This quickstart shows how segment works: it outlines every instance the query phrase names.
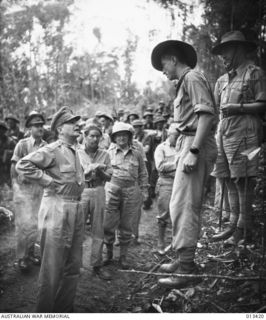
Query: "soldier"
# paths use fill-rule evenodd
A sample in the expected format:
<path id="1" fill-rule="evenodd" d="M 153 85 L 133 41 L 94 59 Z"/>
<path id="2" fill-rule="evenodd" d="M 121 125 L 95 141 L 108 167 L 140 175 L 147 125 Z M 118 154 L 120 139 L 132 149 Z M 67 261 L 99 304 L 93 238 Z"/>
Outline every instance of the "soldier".
<path id="1" fill-rule="evenodd" d="M 239 31 L 231 31 L 223 35 L 220 45 L 219 44 L 212 49 L 213 54 L 221 56 L 224 62 L 227 72 L 217 80 L 215 88 L 215 97 L 220 108 L 221 118 L 219 124 L 217 139 L 218 143 L 218 157 L 214 173 L 218 178 L 224 178 L 228 189 L 229 201 L 231 209 L 230 222 L 229 227 L 217 234 L 213 236 L 213 240 L 223 240 L 232 236 L 227 243 L 235 245 L 244 238 L 244 230 L 246 226 L 246 241 L 252 241 L 252 216 L 251 218 L 253 193 L 258 166 L 258 158 L 254 157 L 251 161 L 241 153 L 247 149 L 259 147 L 261 141 L 262 125 L 260 114 L 266 111 L 266 78 L 261 68 L 255 66 L 253 62 L 248 59 L 247 55 L 256 49 L 256 44 L 246 40 L 243 34 Z"/>
<path id="2" fill-rule="evenodd" d="M 102 268 L 102 253 L 104 238 L 103 222 L 105 206 L 105 188 L 104 190 L 105 182 L 110 180 L 112 173 L 112 169 L 109 155 L 107 151 L 98 148 L 99 142 L 102 135 L 101 129 L 96 124 L 90 123 L 84 129 L 84 136 L 85 144 L 84 148 L 81 147 L 78 151 L 85 176 L 85 188 L 82 194 L 81 203 L 82 204 L 85 217 L 85 222 L 88 218 L 90 219 L 92 239 L 91 254 L 91 258 L 90 263 L 93 267 L 94 273 L 102 279 L 107 280 L 111 279 L 110 273 Z"/>
<path id="3" fill-rule="evenodd" d="M 39 226 L 41 230 L 41 265 L 38 283 L 37 312 L 72 312 L 77 284 L 79 277 L 82 258 L 82 246 L 84 234 L 84 217 L 80 199 L 84 186 L 84 176 L 76 148 L 76 140 L 80 133 L 78 124 L 79 116 L 75 116 L 68 107 L 62 107 L 54 116 L 51 125 L 51 130 L 58 130 L 58 140 L 28 155 L 20 160 L 16 167 L 18 174 L 25 178 L 38 183 L 44 187 L 44 192 L 39 213 Z"/>
<path id="4" fill-rule="evenodd" d="M 23 176 L 18 176 L 15 167 L 18 161 L 30 153 L 37 150 L 47 144 L 42 138 L 44 133 L 43 125 L 45 124 L 44 116 L 36 111 L 32 111 L 27 118 L 25 125 L 28 130 L 29 128 L 30 137 L 20 140 L 16 145 L 12 159 L 11 174 L 13 188 L 13 192 L 15 208 L 15 220 L 17 245 L 16 254 L 18 261 L 18 267 L 23 272 L 29 271 L 30 265 L 32 263 L 36 265 L 40 265 L 40 259 L 34 249 L 36 243 L 38 238 L 38 213 L 43 193 L 43 188 L 35 182 L 23 178 Z"/>
<path id="5" fill-rule="evenodd" d="M 121 268 L 126 269 L 128 266 L 126 261 L 127 251 L 132 235 L 132 223 L 134 216 L 136 213 L 136 184 L 138 183 L 144 197 L 147 197 L 147 193 L 148 181 L 147 172 L 143 158 L 138 150 L 132 146 L 132 140 L 133 134 L 131 130 L 131 126 L 125 123 L 121 123 L 117 122 L 113 128 L 112 138 L 114 145 L 110 147 L 109 151 L 113 172 L 111 180 L 106 191 L 106 209 L 104 223 L 104 236 L 107 249 L 107 256 L 106 263 L 111 263 L 113 256 L 113 245 L 115 238 L 115 230 L 119 229 L 120 253 L 120 257 L 119 261 Z"/>
<path id="6" fill-rule="evenodd" d="M 146 111 L 143 116 L 144 121 L 145 119 L 144 129 L 152 130 L 154 129 L 153 122 L 153 112 L 149 111 Z"/>
<path id="7" fill-rule="evenodd" d="M 20 121 L 14 115 L 10 114 L 5 118 L 8 128 L 7 135 L 12 138 L 16 140 L 16 142 L 17 142 L 24 137 L 24 133 L 21 131 L 20 132 L 19 125 Z"/>
<path id="8" fill-rule="evenodd" d="M 157 218 L 158 222 L 158 253 L 162 255 L 165 253 L 165 233 L 167 225 L 170 219 L 169 211 L 169 207 L 172 191 L 176 168 L 177 158 L 177 154 L 175 148 L 176 142 L 179 134 L 175 126 L 173 125 L 169 128 L 167 140 L 163 142 L 156 148 L 154 156 L 156 169 L 157 169 L 159 176 L 156 187 L 158 195 L 157 206 L 158 204 L 158 214 Z"/>
<path id="9" fill-rule="evenodd" d="M 192 46 L 184 42 L 175 40 L 169 40 L 158 44 L 152 51 L 151 59 L 153 67 L 158 70 L 163 72 L 169 80 L 178 80 L 176 95 L 174 102 L 174 119 L 180 134 L 177 141 L 176 148 L 178 160 L 170 203 L 170 215 L 172 223 L 172 231 L 173 235 L 172 248 L 176 255 L 176 259 L 171 264 L 165 264 L 160 267 L 162 271 L 171 273 L 176 271 L 179 273 L 197 273 L 197 268 L 194 261 L 196 248 L 200 229 L 200 215 L 203 197 L 204 187 L 207 178 L 212 169 L 217 153 L 214 136 L 217 119 L 217 114 L 210 87 L 204 75 L 197 71 L 193 70 L 197 62 L 197 57 L 196 52 Z M 166 287 L 182 288 L 188 285 L 191 280 L 187 278 L 171 277 L 159 280 L 160 285 Z"/>
<path id="10" fill-rule="evenodd" d="M 145 153 L 147 161 L 146 162 L 146 166 L 148 174 L 148 180 L 150 184 L 150 180 L 152 168 L 154 161 L 154 157 L 153 152 L 154 152 L 152 136 L 147 133 L 148 132 L 144 130 L 144 124 L 142 120 L 135 120 L 131 123 L 134 129 L 134 139 L 140 142 L 143 146 Z M 148 197 L 144 202 L 143 210 L 149 210 L 152 204 L 152 200 L 151 195 L 152 191 L 150 187 L 149 185 L 148 193 Z"/>
<path id="11" fill-rule="evenodd" d="M 124 120 L 124 113 L 125 113 L 123 108 L 119 108 L 117 113 L 118 117 L 117 121 L 119 122 L 123 122 Z"/>
<path id="12" fill-rule="evenodd" d="M 5 122 L 4 121 L 0 121 L 0 174 L 1 178 L 0 180 L 0 184 L 3 185 L 6 183 L 10 186 L 10 170 L 12 154 L 16 144 L 16 141 L 8 136 L 7 135 L 8 128 Z"/>
<path id="13" fill-rule="evenodd" d="M 132 124 L 133 121 L 139 119 L 139 115 L 135 112 L 130 112 L 127 117 L 127 121 L 126 122 L 130 124 Z"/>
<path id="14" fill-rule="evenodd" d="M 106 113 L 102 113 L 99 117 L 99 121 L 101 124 L 102 128 L 102 132 L 111 135 L 112 129 L 112 125 L 114 121 L 112 117 Z"/>

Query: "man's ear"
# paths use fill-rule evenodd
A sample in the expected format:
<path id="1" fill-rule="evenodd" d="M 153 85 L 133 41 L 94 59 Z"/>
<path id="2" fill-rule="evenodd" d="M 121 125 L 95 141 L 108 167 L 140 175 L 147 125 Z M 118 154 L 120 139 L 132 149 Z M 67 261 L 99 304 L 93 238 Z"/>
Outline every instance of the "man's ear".
<path id="1" fill-rule="evenodd" d="M 56 130 L 57 134 L 60 134 L 62 130 L 62 126 L 59 126 L 59 128 L 58 126 Z"/>
<path id="2" fill-rule="evenodd" d="M 177 57 L 173 56 L 171 56 L 171 60 L 173 61 L 174 65 L 177 65 L 178 59 L 177 61 Z"/>

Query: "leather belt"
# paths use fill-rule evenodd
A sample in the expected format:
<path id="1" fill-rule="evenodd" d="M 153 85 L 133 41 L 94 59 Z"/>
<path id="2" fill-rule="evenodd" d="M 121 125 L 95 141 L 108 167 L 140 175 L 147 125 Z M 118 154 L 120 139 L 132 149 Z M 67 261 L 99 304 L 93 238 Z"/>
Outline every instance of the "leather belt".
<path id="1" fill-rule="evenodd" d="M 114 177 L 113 176 L 110 182 L 111 183 L 116 185 L 120 187 L 127 188 L 132 187 L 136 185 L 136 182 L 134 181 L 121 179 Z"/>
<path id="2" fill-rule="evenodd" d="M 186 136 L 195 136 L 196 132 L 197 131 L 182 131 L 178 130 L 179 133 Z"/>

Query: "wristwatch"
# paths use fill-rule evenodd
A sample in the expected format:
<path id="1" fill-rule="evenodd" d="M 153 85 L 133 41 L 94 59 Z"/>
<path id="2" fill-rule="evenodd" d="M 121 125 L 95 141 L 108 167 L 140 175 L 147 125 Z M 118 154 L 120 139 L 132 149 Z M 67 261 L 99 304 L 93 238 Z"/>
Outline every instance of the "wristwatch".
<path id="1" fill-rule="evenodd" d="M 199 149 L 195 147 L 191 147 L 190 150 L 190 152 L 196 155 L 198 155 L 200 151 Z"/>

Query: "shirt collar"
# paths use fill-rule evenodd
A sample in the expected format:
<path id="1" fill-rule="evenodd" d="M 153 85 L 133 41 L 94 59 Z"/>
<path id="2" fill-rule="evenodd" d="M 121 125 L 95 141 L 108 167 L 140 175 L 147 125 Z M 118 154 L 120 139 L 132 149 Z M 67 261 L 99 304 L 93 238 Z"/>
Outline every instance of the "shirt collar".
<path id="1" fill-rule="evenodd" d="M 119 150 L 120 151 L 124 153 L 124 152 L 116 143 L 116 152 L 117 154 Z M 132 145 L 130 145 L 129 148 L 126 153 L 129 153 L 127 152 L 132 151 Z"/>
<path id="2" fill-rule="evenodd" d="M 44 143 L 45 142 L 41 139 L 39 144 L 37 144 L 36 138 L 35 140 L 31 134 L 30 138 L 29 138 L 32 145 L 33 146 L 39 146 L 37 145 L 42 146 Z"/>

